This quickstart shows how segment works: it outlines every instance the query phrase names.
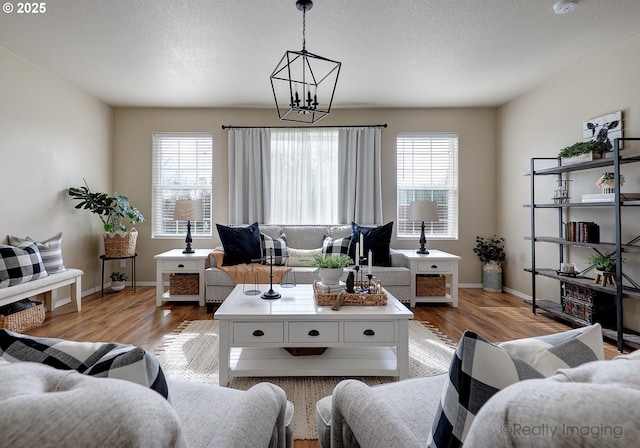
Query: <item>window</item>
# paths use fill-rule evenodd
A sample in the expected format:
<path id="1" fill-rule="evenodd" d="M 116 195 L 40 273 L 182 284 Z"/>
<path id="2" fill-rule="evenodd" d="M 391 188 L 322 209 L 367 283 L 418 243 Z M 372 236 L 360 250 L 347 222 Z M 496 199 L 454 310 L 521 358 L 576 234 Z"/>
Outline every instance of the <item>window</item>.
<path id="1" fill-rule="evenodd" d="M 278 224 L 294 224 L 298 223 L 315 224 L 328 224 L 337 222 L 338 186 L 338 129 L 275 129 L 271 131 L 271 199 L 270 222 Z"/>
<path id="2" fill-rule="evenodd" d="M 202 202 L 202 220 L 191 222 L 191 232 L 193 237 L 212 237 L 212 173 L 213 169 L 212 158 L 212 135 L 204 133 L 153 133 L 153 148 L 152 225 L 154 238 L 173 237 L 186 235 L 187 221 L 174 221 L 173 216 L 176 200 L 183 199 L 198 200 Z"/>
<path id="3" fill-rule="evenodd" d="M 439 222 L 425 223 L 425 234 L 432 238 L 458 238 L 458 138 L 457 134 L 431 133 L 417 133 L 413 134 L 398 134 L 397 142 L 397 237 L 419 237 L 421 229 L 421 222 L 408 221 L 410 203 L 414 201 L 434 201 L 438 203 Z"/>

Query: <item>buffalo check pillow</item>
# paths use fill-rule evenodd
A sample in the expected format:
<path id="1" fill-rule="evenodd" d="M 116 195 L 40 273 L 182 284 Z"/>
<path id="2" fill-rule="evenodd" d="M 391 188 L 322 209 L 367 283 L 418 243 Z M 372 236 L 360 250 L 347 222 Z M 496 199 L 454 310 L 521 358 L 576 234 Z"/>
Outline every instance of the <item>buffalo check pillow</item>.
<path id="1" fill-rule="evenodd" d="M 273 255 L 273 265 L 277 265 L 281 266 L 285 264 L 287 253 L 287 241 L 285 233 L 274 239 L 264 233 L 260 233 L 261 246 L 262 258 L 267 260 L 262 263 L 265 264 L 271 264 L 271 258 Z"/>
<path id="2" fill-rule="evenodd" d="M 349 255 L 349 247 L 351 240 L 351 236 L 335 239 L 327 235 L 323 235 L 322 254 L 325 255 Z"/>
<path id="3" fill-rule="evenodd" d="M 458 447 L 463 445 L 468 431 L 479 410 L 491 397 L 504 388 L 521 380 L 540 378 L 552 375 L 557 367 L 577 366 L 581 363 L 604 358 L 601 328 L 599 324 L 556 334 L 507 342 L 497 345 L 489 342 L 474 332 L 466 331 L 460 340 L 450 366 L 448 376 L 433 423 L 428 443 L 428 447 Z"/>
<path id="4" fill-rule="evenodd" d="M 51 338 L 38 338 L 12 332 L 5 329 L 0 329 L 0 358 L 10 362 L 21 361 L 42 363 L 63 370 L 75 370 L 86 375 L 125 380 L 136 383 L 154 390 L 170 401 L 168 388 L 164 374 L 157 359 L 144 349 L 130 345 L 116 343 L 88 342 L 80 342 Z"/>
<path id="5" fill-rule="evenodd" d="M 47 277 L 48 274 L 44 267 L 40 253 L 35 243 L 29 241 L 25 241 L 15 246 L 0 244 L 0 288 L 4 288 L 37 279 Z"/>

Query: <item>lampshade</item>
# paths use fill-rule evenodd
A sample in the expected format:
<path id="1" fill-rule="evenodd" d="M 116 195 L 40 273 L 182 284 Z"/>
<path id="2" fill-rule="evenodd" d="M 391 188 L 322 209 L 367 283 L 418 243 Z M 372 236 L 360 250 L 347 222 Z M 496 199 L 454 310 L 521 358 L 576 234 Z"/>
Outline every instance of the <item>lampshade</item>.
<path id="1" fill-rule="evenodd" d="M 413 201 L 410 205 L 409 221 L 426 222 L 439 222 L 437 203 L 432 201 Z"/>
<path id="2" fill-rule="evenodd" d="M 175 208 L 174 213 L 174 220 L 197 221 L 202 220 L 202 206 L 201 201 L 191 200 L 176 200 Z"/>

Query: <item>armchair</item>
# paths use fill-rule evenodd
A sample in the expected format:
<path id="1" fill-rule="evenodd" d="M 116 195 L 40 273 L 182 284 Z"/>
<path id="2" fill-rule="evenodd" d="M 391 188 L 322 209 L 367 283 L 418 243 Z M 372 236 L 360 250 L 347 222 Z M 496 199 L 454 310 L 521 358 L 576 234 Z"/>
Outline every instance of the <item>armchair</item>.
<path id="1" fill-rule="evenodd" d="M 210 446 L 257 447 L 293 447 L 293 407 L 282 389 L 270 383 L 260 383 L 245 391 L 207 384 L 165 379 L 156 357 L 140 348 L 119 344 L 76 342 L 50 338 L 36 338 L 0 329 L 0 446 L 33 447 L 83 446 L 87 448 L 109 446 L 205 447 Z"/>

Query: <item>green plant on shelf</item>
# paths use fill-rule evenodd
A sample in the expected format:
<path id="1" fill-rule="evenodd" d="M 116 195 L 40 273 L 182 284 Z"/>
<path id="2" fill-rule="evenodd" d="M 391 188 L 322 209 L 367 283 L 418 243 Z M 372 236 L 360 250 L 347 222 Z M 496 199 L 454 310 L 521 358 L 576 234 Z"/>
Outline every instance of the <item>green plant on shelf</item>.
<path id="1" fill-rule="evenodd" d="M 591 140 L 589 141 L 581 141 L 573 144 L 562 149 L 558 155 L 558 157 L 563 158 L 568 158 L 590 153 L 591 152 L 599 153 L 603 153 L 607 152 L 609 148 L 606 143 L 602 141 L 597 141 Z"/>
<path id="2" fill-rule="evenodd" d="M 593 255 L 588 256 L 587 260 L 590 264 L 595 265 L 596 269 L 597 269 L 603 272 L 615 272 L 616 268 L 616 252 L 604 255 L 603 254 Z"/>

